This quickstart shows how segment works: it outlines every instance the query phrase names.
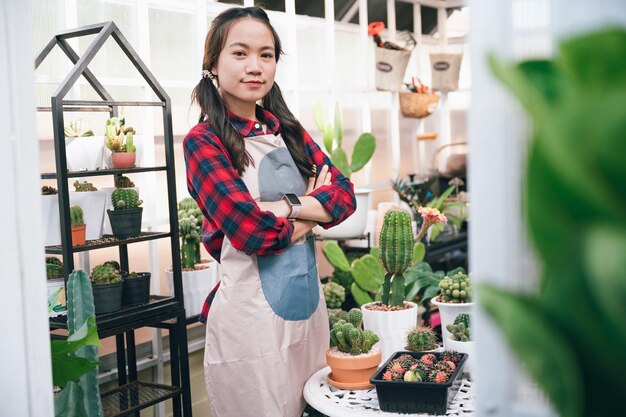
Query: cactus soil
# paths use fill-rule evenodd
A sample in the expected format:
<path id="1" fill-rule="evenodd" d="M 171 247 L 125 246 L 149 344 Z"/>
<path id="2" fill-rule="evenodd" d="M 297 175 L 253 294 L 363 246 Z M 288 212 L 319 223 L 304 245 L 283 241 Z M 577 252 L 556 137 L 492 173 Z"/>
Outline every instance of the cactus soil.
<path id="1" fill-rule="evenodd" d="M 381 302 L 376 302 L 371 304 L 366 307 L 368 310 L 377 311 L 396 311 L 409 309 L 413 307 L 412 305 L 406 302 L 404 302 L 403 306 L 390 306 Z"/>

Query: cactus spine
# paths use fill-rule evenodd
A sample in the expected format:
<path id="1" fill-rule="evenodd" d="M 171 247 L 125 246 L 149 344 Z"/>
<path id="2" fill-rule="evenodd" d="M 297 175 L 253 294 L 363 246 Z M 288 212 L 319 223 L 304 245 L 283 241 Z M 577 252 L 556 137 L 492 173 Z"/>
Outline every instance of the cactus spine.
<path id="1" fill-rule="evenodd" d="M 384 221 L 380 234 L 380 259 L 387 273 L 384 280 L 383 285 L 382 303 L 392 306 L 402 306 L 404 301 L 405 293 L 405 280 L 403 274 L 410 264 L 412 259 L 413 243 L 414 240 L 411 222 L 411 216 L 407 211 L 399 209 L 391 209 L 385 213 Z"/>
<path id="2" fill-rule="evenodd" d="M 70 207 L 70 215 L 71 225 L 72 227 L 81 226 L 84 224 L 83 216 L 83 212 L 81 207 L 77 205 L 75 205 Z"/>
<path id="3" fill-rule="evenodd" d="M 407 350 L 414 351 L 418 352 L 431 350 L 437 347 L 436 340 L 436 336 L 434 332 L 431 328 L 427 327 L 420 327 L 418 326 L 408 333 L 407 338 Z"/>
<path id="4" fill-rule="evenodd" d="M 130 188 L 116 188 L 112 193 L 111 197 L 113 206 L 115 210 L 128 209 L 136 208 L 140 206 L 144 201 L 140 200 L 137 191 Z"/>
<path id="5" fill-rule="evenodd" d="M 201 262 L 200 255 L 201 229 L 203 215 L 196 202 L 190 196 L 179 201 L 178 208 L 179 233 L 181 240 L 181 258 L 182 268 L 193 269 L 197 263 Z"/>
<path id="6" fill-rule="evenodd" d="M 92 290 L 87 274 L 82 270 L 78 270 L 71 273 L 68 278 L 67 288 L 68 329 L 70 336 L 89 319 L 95 317 L 95 311 Z M 98 383 L 97 379 L 98 373 L 98 368 L 96 368 L 80 377 L 79 384 L 84 394 L 83 401 L 85 410 L 87 416 L 101 417 L 103 416 Z M 98 346 L 84 346 L 77 350 L 77 355 L 93 361 L 99 361 Z M 88 326 L 95 326 L 95 323 Z"/>

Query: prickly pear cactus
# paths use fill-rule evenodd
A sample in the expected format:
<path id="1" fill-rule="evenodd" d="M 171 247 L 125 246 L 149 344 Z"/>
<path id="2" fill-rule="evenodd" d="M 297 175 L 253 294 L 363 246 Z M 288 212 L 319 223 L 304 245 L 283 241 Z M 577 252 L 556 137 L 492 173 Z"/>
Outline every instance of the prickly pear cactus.
<path id="1" fill-rule="evenodd" d="M 411 221 L 411 216 L 407 211 L 400 209 L 391 209 L 385 213 L 384 221 L 380 234 L 380 248 L 379 255 L 382 263 L 387 273 L 384 280 L 383 285 L 382 303 L 392 306 L 402 306 L 404 302 L 405 292 L 405 281 L 403 273 L 408 267 L 412 261 L 414 236 Z"/>
<path id="2" fill-rule="evenodd" d="M 67 286 L 68 329 L 70 336 L 87 321 L 91 317 L 95 317 L 95 312 L 92 289 L 86 273 L 80 269 L 71 273 L 68 278 Z M 98 368 L 95 369 L 80 377 L 79 384 L 84 394 L 83 400 L 86 413 L 88 416 L 103 417 L 102 407 L 100 399 L 99 387 L 97 378 L 98 374 Z M 99 361 L 98 346 L 84 346 L 77 350 L 77 355 L 93 361 Z"/>
<path id="3" fill-rule="evenodd" d="M 113 206 L 115 210 L 130 209 L 139 207 L 144 201 L 140 200 L 137 191 L 130 188 L 116 188 L 112 193 L 111 197 Z"/>

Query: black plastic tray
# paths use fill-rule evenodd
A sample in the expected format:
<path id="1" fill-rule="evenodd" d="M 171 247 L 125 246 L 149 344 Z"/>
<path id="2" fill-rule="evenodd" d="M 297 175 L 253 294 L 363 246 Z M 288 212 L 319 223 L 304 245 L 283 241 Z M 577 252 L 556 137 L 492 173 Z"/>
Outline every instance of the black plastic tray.
<path id="1" fill-rule="evenodd" d="M 375 385 L 380 409 L 389 412 L 412 413 L 445 414 L 448 406 L 453 400 L 462 383 L 461 379 L 462 369 L 467 358 L 467 354 L 463 354 L 454 372 L 446 383 L 390 381 L 383 380 L 382 376 L 390 362 L 403 354 L 408 354 L 416 358 L 428 353 L 433 353 L 438 359 L 442 357 L 443 352 L 420 352 L 400 351 L 394 353 L 371 378 L 370 382 Z"/>

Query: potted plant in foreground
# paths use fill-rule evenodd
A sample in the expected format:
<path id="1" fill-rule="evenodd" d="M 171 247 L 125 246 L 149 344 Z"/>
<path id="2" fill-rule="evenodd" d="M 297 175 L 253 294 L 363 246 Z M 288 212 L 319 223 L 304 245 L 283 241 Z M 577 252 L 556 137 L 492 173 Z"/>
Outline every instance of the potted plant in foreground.
<path id="1" fill-rule="evenodd" d="M 107 209 L 107 212 L 111 225 L 114 236 L 119 239 L 124 239 L 141 235 L 141 225 L 143 208 L 139 206 L 144 202 L 139 199 L 139 194 L 134 189 L 128 188 L 118 188 L 112 192 L 111 199 L 114 210 Z"/>
<path id="2" fill-rule="evenodd" d="M 190 196 L 181 200 L 178 205 L 178 213 L 179 233 L 181 241 L 181 259 L 184 305 L 187 317 L 199 315 L 207 295 L 217 285 L 218 278 L 214 268 L 209 268 L 210 263 L 202 262 L 200 249 L 201 235 L 201 228 L 203 215 L 196 202 Z M 165 269 L 170 296 L 174 296 L 174 285 L 172 267 Z"/>
<path id="3" fill-rule="evenodd" d="M 365 389 L 371 387 L 370 378 L 376 371 L 381 361 L 381 351 L 376 344 L 380 338 L 370 330 L 361 329 L 362 319 L 362 312 L 354 307 L 348 314 L 348 321 L 340 320 L 334 325 L 330 333 L 331 339 L 330 343 L 331 347 L 326 351 L 326 360 L 332 371 L 327 377 L 330 385 L 340 389 Z"/>
<path id="4" fill-rule="evenodd" d="M 122 305 L 122 297 L 123 283 L 121 275 L 119 271 L 109 264 L 102 264 L 97 266 L 93 269 L 90 277 L 92 285 L 95 309 L 95 313 L 109 313 L 121 309 Z"/>
<path id="5" fill-rule="evenodd" d="M 404 273 L 412 262 L 414 257 L 423 258 L 424 248 L 420 241 L 424 236 L 431 225 L 439 221 L 445 221 L 445 217 L 436 210 L 425 208 L 420 208 L 424 220 L 418 235 L 414 239 L 410 213 L 405 210 L 393 208 L 386 212 L 379 240 L 380 245 L 379 256 L 386 273 L 384 277 L 381 300 L 362 305 L 365 327 L 371 329 L 381 337 L 381 347 L 384 359 L 393 352 L 400 350 L 404 347 L 406 333 L 417 326 L 418 307 L 414 302 L 406 301 L 406 282 Z M 416 257 L 415 252 L 421 253 Z"/>
<path id="6" fill-rule="evenodd" d="M 125 126 L 125 118 L 112 117 L 106 121 L 105 133 L 106 141 L 106 147 L 112 152 L 111 157 L 111 162 L 114 168 L 123 169 L 131 168 L 135 166 L 136 158 L 136 147 L 134 143 L 134 134 L 136 133 L 133 127 Z"/>
<path id="7" fill-rule="evenodd" d="M 72 236 L 72 246 L 74 247 L 85 244 L 86 238 L 86 226 L 84 222 L 83 216 L 83 212 L 80 206 L 76 205 L 70 207 L 71 234 Z"/>

